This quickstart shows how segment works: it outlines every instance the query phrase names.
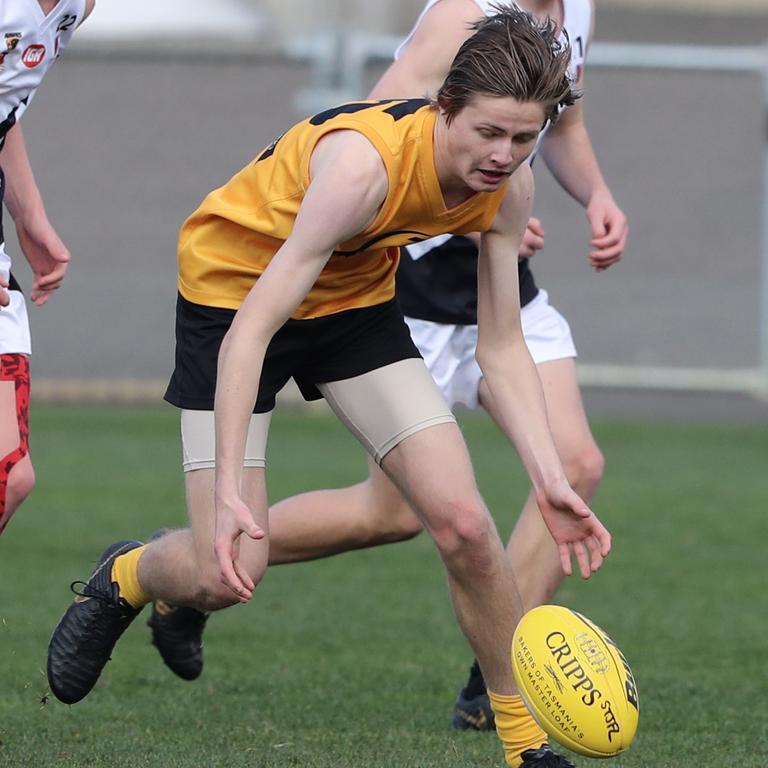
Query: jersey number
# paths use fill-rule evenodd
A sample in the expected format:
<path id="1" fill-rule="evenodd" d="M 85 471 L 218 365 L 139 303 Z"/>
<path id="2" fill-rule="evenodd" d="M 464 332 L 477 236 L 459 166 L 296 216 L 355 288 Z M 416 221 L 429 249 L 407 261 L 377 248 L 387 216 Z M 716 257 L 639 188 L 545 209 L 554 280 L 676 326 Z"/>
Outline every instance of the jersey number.
<path id="1" fill-rule="evenodd" d="M 58 32 L 68 31 L 74 25 L 77 20 L 77 15 L 69 14 L 65 14 L 61 19 L 57 27 Z"/>

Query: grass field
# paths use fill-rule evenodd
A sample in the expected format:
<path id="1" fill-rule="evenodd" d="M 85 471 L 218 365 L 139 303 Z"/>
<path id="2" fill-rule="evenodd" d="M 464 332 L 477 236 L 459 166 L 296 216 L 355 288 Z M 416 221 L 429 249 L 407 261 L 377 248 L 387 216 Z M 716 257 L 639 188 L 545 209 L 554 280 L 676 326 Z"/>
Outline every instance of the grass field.
<path id="1" fill-rule="evenodd" d="M 453 620 L 438 559 L 425 536 L 404 544 L 271 571 L 251 605 L 214 616 L 206 635 L 206 671 L 197 683 L 179 682 L 159 661 L 141 616 L 127 632 L 92 695 L 72 708 L 46 698 L 45 650 L 50 631 L 70 600 L 69 581 L 85 577 L 104 545 L 122 537 L 143 537 L 161 525 L 180 525 L 184 519 L 175 416 L 173 410 L 37 408 L 32 418 L 39 487 L 0 541 L 0 766 L 92 766 L 374 768 L 501 768 L 503 762 L 495 735 L 454 733 L 449 726 L 451 705 L 471 657 Z M 584 612 L 611 633 L 632 663 L 640 690 L 641 729 L 629 753 L 610 762 L 612 768 L 764 767 L 768 753 L 766 649 L 768 610 L 766 567 L 768 435 L 764 429 L 599 423 L 594 428 L 607 458 L 607 475 L 595 507 L 614 533 L 614 551 L 603 571 L 589 583 L 567 581 L 558 599 Z M 274 420 L 270 453 L 270 494 L 274 499 L 309 488 L 358 480 L 365 468 L 359 449 L 337 424 L 324 416 L 288 413 Z M 488 422 L 474 418 L 463 421 L 483 490 L 505 537 L 526 485 L 512 452 Z"/>

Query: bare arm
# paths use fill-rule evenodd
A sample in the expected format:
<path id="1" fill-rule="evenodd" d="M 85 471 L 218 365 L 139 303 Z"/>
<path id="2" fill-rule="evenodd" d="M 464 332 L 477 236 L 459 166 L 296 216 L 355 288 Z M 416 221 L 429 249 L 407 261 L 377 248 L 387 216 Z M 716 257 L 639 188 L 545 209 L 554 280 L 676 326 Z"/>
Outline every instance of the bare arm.
<path id="1" fill-rule="evenodd" d="M 585 207 L 592 234 L 590 260 L 593 267 L 601 271 L 622 259 L 628 233 L 626 217 L 616 203 L 600 169 L 584 119 L 583 98 L 563 113 L 558 121 L 547 133 L 541 147 L 542 158 L 561 186 L 573 197 Z M 584 77 L 583 71 L 576 85 L 579 90 L 584 91 Z M 594 3 L 592 19 L 594 24 Z"/>
<path id="2" fill-rule="evenodd" d="M 471 34 L 470 24 L 483 17 L 483 13 L 473 0 L 439 0 L 424 16 L 418 25 L 408 46 L 399 58 L 391 64 L 370 93 L 369 98 L 378 99 L 410 97 L 416 98 L 425 96 L 434 97 L 443 81 L 460 46 Z"/>
<path id="3" fill-rule="evenodd" d="M 35 276 L 30 298 L 38 305 L 44 304 L 63 281 L 70 259 L 70 254 L 61 239 L 48 220 L 41 195 L 36 183 L 28 157 L 20 123 L 16 124 L 6 135 L 5 144 L 0 156 L 0 160 L 6 180 L 5 204 L 15 223 L 20 246 Z"/>
<path id="4" fill-rule="evenodd" d="M 330 134 L 317 145 L 311 163 L 311 182 L 302 203 L 290 236 L 275 255 L 244 301 L 223 341 L 219 356 L 215 409 L 216 439 L 216 535 L 215 546 L 223 580 L 244 602 L 250 598 L 254 584 L 236 560 L 236 542 L 242 532 L 259 539 L 262 534 L 240 497 L 240 489 L 247 428 L 257 393 L 266 349 L 274 334 L 290 317 L 309 291 L 338 244 L 365 230 L 375 217 L 387 193 L 387 174 L 379 154 L 361 134 L 343 131 Z"/>
<path id="5" fill-rule="evenodd" d="M 537 371 L 526 345 L 521 328 L 517 266 L 517 255 L 531 210 L 534 179 L 527 163 L 515 173 L 492 229 L 481 237 L 478 278 L 478 340 L 476 356 L 499 412 L 500 427 L 516 447 L 532 483 L 542 515 L 559 548 L 564 573 L 571 574 L 571 556 L 576 555 L 583 578 L 599 567 L 610 549 L 610 534 L 568 484 L 549 429 L 545 403 Z"/>

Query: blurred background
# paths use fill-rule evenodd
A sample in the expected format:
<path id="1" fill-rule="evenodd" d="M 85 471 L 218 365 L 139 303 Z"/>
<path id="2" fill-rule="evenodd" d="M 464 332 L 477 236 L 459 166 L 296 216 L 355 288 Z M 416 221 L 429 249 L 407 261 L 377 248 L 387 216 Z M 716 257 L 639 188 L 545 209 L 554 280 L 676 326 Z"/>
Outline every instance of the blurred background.
<path id="1" fill-rule="evenodd" d="M 38 399 L 159 400 L 172 366 L 176 238 L 180 224 L 210 190 L 221 184 L 292 123 L 322 106 L 365 95 L 422 9 L 422 0 L 300 0 L 134 1 L 129 4 L 102 0 L 42 87 L 23 121 L 30 155 L 51 218 L 72 251 L 73 263 L 64 288 L 45 308 L 31 307 L 35 393 Z M 588 232 L 583 210 L 539 167 L 535 211 L 546 229 L 546 246 L 533 263 L 537 281 L 572 324 L 590 411 L 690 417 L 691 409 L 706 417 L 768 421 L 768 142 L 768 13 L 765 0 L 598 0 L 596 33 L 587 68 L 585 114 L 603 170 L 631 225 L 625 261 L 602 275 L 587 267 Z M 8 227 L 17 278 L 27 288 L 31 280 Z"/>

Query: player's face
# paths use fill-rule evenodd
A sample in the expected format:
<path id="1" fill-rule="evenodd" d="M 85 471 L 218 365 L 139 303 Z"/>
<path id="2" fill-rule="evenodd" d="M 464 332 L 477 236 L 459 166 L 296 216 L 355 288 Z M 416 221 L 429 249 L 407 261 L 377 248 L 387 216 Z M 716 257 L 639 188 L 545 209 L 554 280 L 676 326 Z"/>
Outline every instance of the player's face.
<path id="1" fill-rule="evenodd" d="M 544 106 L 537 102 L 520 102 L 511 97 L 496 97 L 477 95 L 456 115 L 447 131 L 448 156 L 452 174 L 473 191 L 491 192 L 504 184 L 511 174 L 528 158 L 534 147 L 545 120 Z"/>

